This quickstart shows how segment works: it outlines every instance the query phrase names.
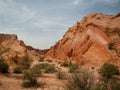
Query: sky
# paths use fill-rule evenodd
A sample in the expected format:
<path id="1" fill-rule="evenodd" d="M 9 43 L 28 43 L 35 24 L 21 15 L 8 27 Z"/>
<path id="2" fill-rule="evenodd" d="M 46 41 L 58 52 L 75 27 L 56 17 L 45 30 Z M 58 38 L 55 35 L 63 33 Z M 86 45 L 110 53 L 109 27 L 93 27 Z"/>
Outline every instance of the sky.
<path id="1" fill-rule="evenodd" d="M 95 13 L 93 12 L 109 14 L 111 15 L 116 14 L 119 12 L 120 12 L 120 0 L 0 0 L 0 33 L 11 34 L 17 34 L 19 40 L 23 40 L 24 41 L 26 45 L 30 45 L 34 47 L 34 48 L 45 49 L 49 48 L 55 44 L 58 40 L 60 40 L 68 29 L 70 27 L 77 23 L 76 22 L 81 20 L 84 16 L 90 13 Z"/>

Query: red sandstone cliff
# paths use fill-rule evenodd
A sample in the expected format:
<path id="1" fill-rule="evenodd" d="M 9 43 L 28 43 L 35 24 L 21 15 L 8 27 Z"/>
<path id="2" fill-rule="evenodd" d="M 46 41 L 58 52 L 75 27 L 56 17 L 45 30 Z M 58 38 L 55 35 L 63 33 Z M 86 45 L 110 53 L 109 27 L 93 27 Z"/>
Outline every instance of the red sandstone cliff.
<path id="1" fill-rule="evenodd" d="M 44 56 L 46 58 L 52 59 L 55 60 L 67 60 L 76 61 L 83 65 L 92 66 L 98 66 L 107 61 L 116 63 L 120 65 L 119 55 L 120 43 L 119 37 L 120 35 L 120 14 L 114 15 L 107 15 L 99 13 L 93 13 L 95 14 L 90 14 L 86 16 L 79 22 L 77 22 L 77 24 L 69 28 L 69 29 L 65 34 L 61 40 L 60 40 L 52 47 L 50 49 Z M 115 43 L 114 47 L 116 47 L 112 50 L 109 50 L 108 48 L 108 44 L 109 42 L 113 42 Z"/>

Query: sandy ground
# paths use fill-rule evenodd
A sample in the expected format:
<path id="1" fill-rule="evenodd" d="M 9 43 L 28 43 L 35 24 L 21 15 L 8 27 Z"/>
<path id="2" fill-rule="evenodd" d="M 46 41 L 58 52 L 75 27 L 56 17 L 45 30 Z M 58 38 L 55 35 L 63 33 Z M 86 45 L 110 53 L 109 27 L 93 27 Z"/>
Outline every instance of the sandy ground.
<path id="1" fill-rule="evenodd" d="M 9 77 L 4 75 L 0 75 L 0 90 L 65 90 L 64 87 L 64 86 L 66 82 L 66 80 L 61 80 L 57 79 L 55 72 L 54 74 L 45 74 L 41 77 L 39 77 L 37 78 L 38 82 L 41 82 L 41 80 L 44 84 L 45 82 L 45 84 L 44 88 L 40 88 L 26 89 L 21 87 L 22 79 L 19 79 L 23 76 L 20 74 L 15 74 L 9 75 Z"/>

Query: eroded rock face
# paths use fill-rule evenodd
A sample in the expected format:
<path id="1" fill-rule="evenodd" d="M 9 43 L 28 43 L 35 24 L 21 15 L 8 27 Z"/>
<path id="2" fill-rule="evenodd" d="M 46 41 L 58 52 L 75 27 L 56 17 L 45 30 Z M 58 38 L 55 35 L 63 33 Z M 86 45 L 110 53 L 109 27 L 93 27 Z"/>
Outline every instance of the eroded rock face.
<path id="1" fill-rule="evenodd" d="M 116 54 L 117 53 L 113 50 L 109 50 L 108 47 L 108 43 L 115 39 L 119 38 L 120 34 L 120 14 L 114 15 L 116 16 L 102 14 L 96 13 L 92 14 L 90 14 L 86 16 L 79 22 L 77 22 L 77 24 L 69 28 L 69 29 L 65 34 L 61 40 L 57 42 L 55 46 L 51 47 L 51 49 L 43 56 L 46 58 L 52 59 L 55 60 L 69 60 L 81 63 L 82 65 L 91 66 L 95 66 L 95 67 L 100 65 L 108 61 L 112 61 L 113 58 Z M 120 62 L 118 55 L 116 60 Z M 120 42 L 116 42 L 119 43 L 120 45 Z M 117 46 L 119 46 L 118 44 Z M 115 54 L 112 54 L 113 53 Z"/>
<path id="2" fill-rule="evenodd" d="M 19 63 L 19 61 L 20 61 L 22 57 L 27 56 L 31 59 L 34 60 L 38 60 L 39 56 L 37 56 L 29 50 L 26 46 L 23 41 L 19 40 L 18 39 L 16 35 L 12 34 L 0 34 L 0 57 L 4 58 L 11 66 L 15 64 Z"/>

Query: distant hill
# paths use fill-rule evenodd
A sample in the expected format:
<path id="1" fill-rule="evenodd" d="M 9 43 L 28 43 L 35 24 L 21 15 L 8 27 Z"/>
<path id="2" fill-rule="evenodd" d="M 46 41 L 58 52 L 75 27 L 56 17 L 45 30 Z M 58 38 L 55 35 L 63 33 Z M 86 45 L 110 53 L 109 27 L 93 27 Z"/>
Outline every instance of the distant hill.
<path id="1" fill-rule="evenodd" d="M 18 41 L 17 35 L 13 34 L 0 34 L 0 58 L 2 58 L 6 60 L 9 64 L 10 66 L 11 64 L 11 66 L 16 64 L 19 63 L 20 60 L 23 60 L 21 58 L 25 57 L 26 56 L 33 60 L 38 60 L 39 59 L 39 55 L 34 52 L 31 51 L 33 50 L 28 49 L 28 48 L 24 43 L 23 41 L 19 40 Z"/>

